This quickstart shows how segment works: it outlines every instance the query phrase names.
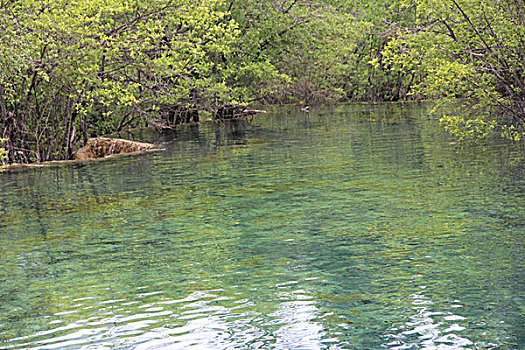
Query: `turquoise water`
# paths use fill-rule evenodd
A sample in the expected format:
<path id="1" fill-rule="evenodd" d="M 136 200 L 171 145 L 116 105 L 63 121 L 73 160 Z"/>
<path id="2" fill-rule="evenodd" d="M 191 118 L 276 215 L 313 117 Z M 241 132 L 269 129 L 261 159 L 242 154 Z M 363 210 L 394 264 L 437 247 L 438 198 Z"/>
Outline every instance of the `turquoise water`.
<path id="1" fill-rule="evenodd" d="M 525 155 L 523 145 L 496 140 L 458 144 L 449 139 L 422 105 L 387 105 L 359 105 L 312 111 L 307 115 L 284 109 L 252 119 L 188 127 L 162 135 L 144 131 L 140 139 L 163 143 L 165 152 L 41 169 L 21 169 L 0 174 L 0 349 L 471 349 L 521 349 L 525 343 L 524 313 Z"/>

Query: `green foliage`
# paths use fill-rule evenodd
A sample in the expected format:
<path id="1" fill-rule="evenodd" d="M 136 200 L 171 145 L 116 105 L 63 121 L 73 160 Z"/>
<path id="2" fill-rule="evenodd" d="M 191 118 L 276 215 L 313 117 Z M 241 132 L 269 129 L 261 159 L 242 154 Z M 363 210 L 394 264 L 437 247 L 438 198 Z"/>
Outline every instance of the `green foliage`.
<path id="1" fill-rule="evenodd" d="M 355 47 L 355 38 L 357 31 L 353 15 L 340 7 L 338 1 L 323 1 L 313 2 L 304 0 L 279 2 L 267 0 L 226 1 L 224 6 L 231 13 L 231 17 L 239 24 L 240 34 L 235 42 L 234 53 L 229 66 L 231 73 L 229 83 L 241 91 L 248 100 L 252 99 L 267 103 L 302 102 L 309 103 L 335 101 L 343 97 L 343 89 L 350 71 L 349 59 Z"/>
<path id="2" fill-rule="evenodd" d="M 0 123 L 8 154 L 8 162 L 29 162 L 68 158 L 76 148 L 90 137 L 120 132 L 133 127 L 158 126 L 184 121 L 179 115 L 213 116 L 225 106 L 253 103 L 322 103 L 352 100 L 367 101 L 419 99 L 429 98 L 446 102 L 460 97 L 468 102 L 459 114 L 442 118 L 443 125 L 458 137 L 486 136 L 488 131 L 516 140 L 523 135 L 525 124 L 525 8 L 517 2 L 492 0 L 406 0 L 365 2 L 356 0 L 196 0 L 14 0 L 0 3 Z"/>
<path id="3" fill-rule="evenodd" d="M 225 18 L 227 14 L 217 9 L 221 1 L 211 0 L 172 2 L 168 0 L 148 1 L 114 0 L 53 1 L 47 0 L 19 0 L 0 7 L 0 22 L 7 35 L 2 37 L 0 44 L 2 98 L 7 101 L 3 119 L 4 127 L 12 144 L 11 161 L 40 161 L 69 157 L 74 146 L 89 137 L 116 132 L 126 127 L 161 123 L 164 116 L 159 111 L 159 106 L 180 106 L 212 111 L 218 100 L 226 100 L 230 94 L 221 65 L 222 57 L 230 56 L 233 39 L 238 35 L 237 24 Z"/>
<path id="4" fill-rule="evenodd" d="M 414 22 L 409 26 L 399 26 L 398 30 L 383 52 L 384 59 L 391 65 L 393 70 L 408 72 L 421 71 L 424 77 L 421 82 L 413 86 L 412 93 L 418 98 L 440 99 L 445 102 L 458 97 L 468 100 L 458 117 L 443 117 L 442 122 L 448 131 L 461 138 L 475 136 L 487 136 L 487 132 L 495 132 L 512 139 L 518 139 L 523 132 L 525 125 L 525 81 L 524 77 L 525 65 L 525 43 L 522 39 L 525 33 L 525 8 L 516 2 L 503 2 L 495 0 L 404 0 L 399 2 L 401 10 L 414 10 Z"/>
<path id="5" fill-rule="evenodd" d="M 494 120 L 487 122 L 483 119 L 479 118 L 473 119 L 466 118 L 459 116 L 454 116 L 444 115 L 440 120 L 445 129 L 460 140 L 469 139 L 476 139 L 485 138 L 492 133 L 497 123 Z"/>
<path id="6" fill-rule="evenodd" d="M 8 153 L 4 147 L 0 147 L 0 169 L 5 166 L 8 159 L 7 153 Z M 2 144 L 2 145 L 8 140 L 4 138 L 0 138 L 0 144 Z"/>

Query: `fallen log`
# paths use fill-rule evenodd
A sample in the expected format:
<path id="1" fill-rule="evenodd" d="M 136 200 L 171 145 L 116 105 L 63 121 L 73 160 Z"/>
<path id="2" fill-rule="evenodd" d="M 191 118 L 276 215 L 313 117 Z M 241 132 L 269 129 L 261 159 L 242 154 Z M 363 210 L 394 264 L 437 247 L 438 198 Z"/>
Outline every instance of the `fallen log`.
<path id="1" fill-rule="evenodd" d="M 257 114 L 263 114 L 268 113 L 264 110 L 248 109 L 244 109 L 243 111 L 237 114 L 234 114 L 234 117 L 244 117 L 251 116 Z"/>
<path id="2" fill-rule="evenodd" d="M 83 160 L 101 158 L 117 154 L 125 154 L 141 152 L 152 150 L 161 150 L 158 146 L 153 144 L 113 138 L 98 137 L 89 139 L 85 146 L 79 149 L 73 156 L 73 160 Z"/>
<path id="3" fill-rule="evenodd" d="M 251 116 L 262 113 L 267 113 L 263 110 L 249 109 L 243 106 L 235 105 L 225 105 L 217 110 L 214 116 L 213 120 L 223 120 L 239 118 Z"/>

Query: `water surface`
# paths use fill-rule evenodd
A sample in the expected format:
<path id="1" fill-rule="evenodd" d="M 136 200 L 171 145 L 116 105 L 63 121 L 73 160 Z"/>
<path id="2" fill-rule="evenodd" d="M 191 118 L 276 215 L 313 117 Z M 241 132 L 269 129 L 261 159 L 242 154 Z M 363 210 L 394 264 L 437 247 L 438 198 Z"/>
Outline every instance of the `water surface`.
<path id="1" fill-rule="evenodd" d="M 524 285 L 525 181 L 523 145 L 498 140 L 458 144 L 451 141 L 423 105 L 385 105 L 357 105 L 299 113 L 292 106 L 252 119 L 216 124 L 200 124 L 161 135 L 146 131 L 139 137 L 164 144 L 165 152 L 41 169 L 20 170 L 0 174 L 0 349 L 474 349 L 518 349 L 524 347 Z"/>

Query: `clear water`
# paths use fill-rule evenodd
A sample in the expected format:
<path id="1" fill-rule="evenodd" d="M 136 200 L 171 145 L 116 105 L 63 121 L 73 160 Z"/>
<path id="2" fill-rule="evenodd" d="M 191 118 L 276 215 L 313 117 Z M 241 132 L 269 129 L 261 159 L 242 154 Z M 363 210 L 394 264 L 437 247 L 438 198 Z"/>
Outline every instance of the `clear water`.
<path id="1" fill-rule="evenodd" d="M 525 344 L 524 311 L 525 162 L 523 145 L 494 140 L 480 143 L 453 144 L 421 105 L 356 105 L 301 114 L 285 109 L 250 120 L 242 120 L 221 124 L 202 124 L 160 136 L 146 132 L 141 138 L 164 143 L 166 152 L 49 168 L 5 172 L 0 175 L 0 349 L 489 349 L 520 349 Z"/>

